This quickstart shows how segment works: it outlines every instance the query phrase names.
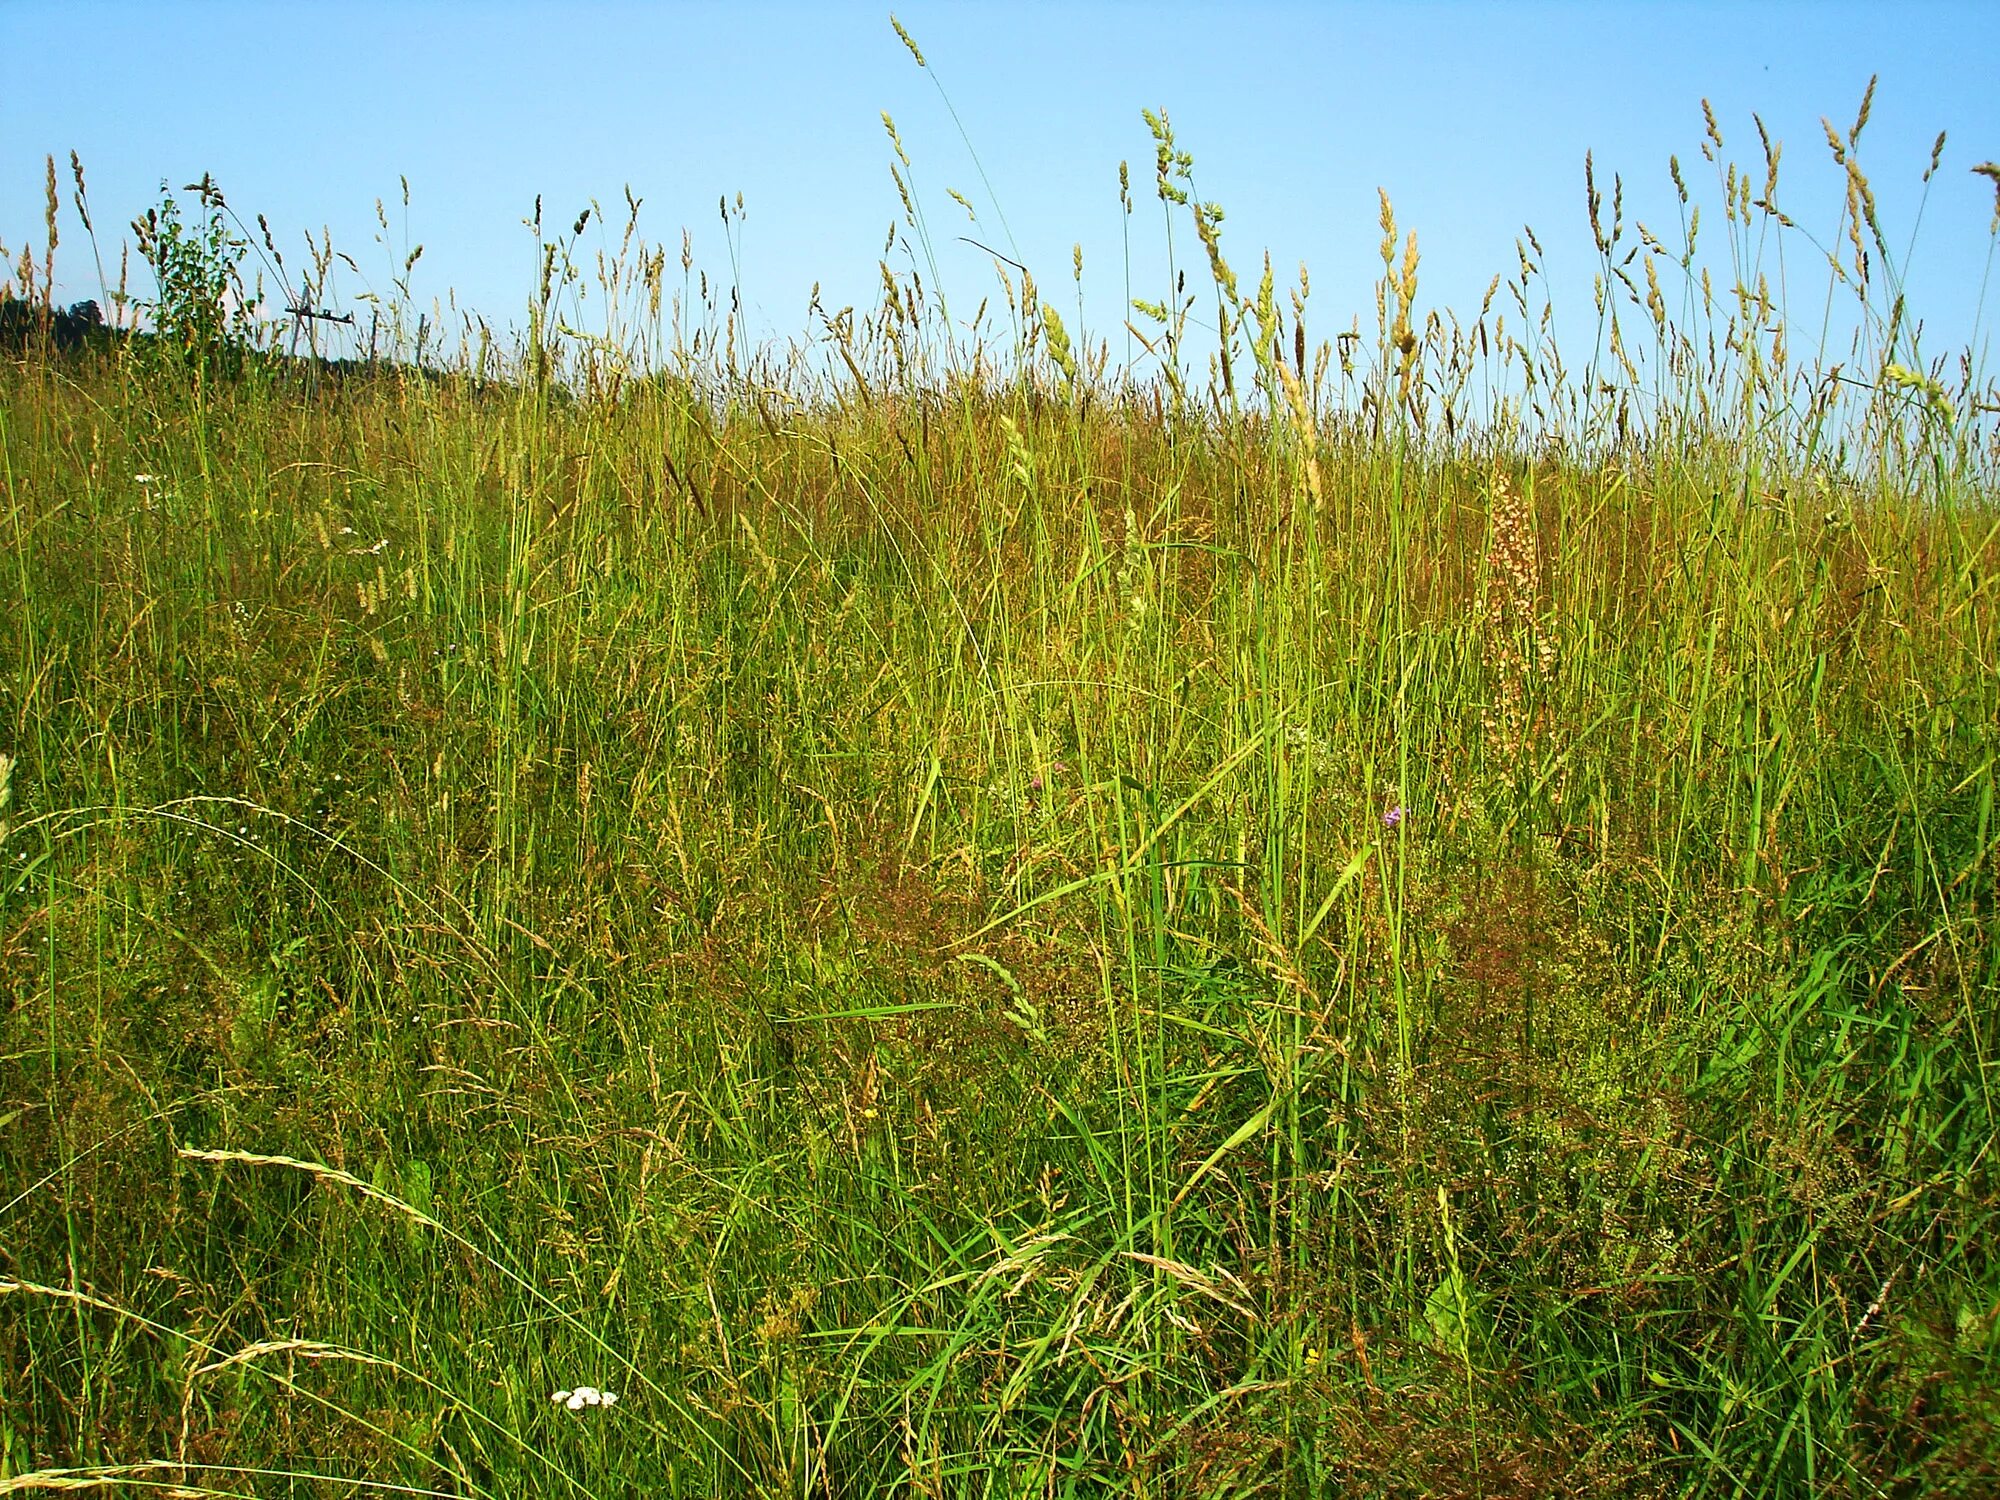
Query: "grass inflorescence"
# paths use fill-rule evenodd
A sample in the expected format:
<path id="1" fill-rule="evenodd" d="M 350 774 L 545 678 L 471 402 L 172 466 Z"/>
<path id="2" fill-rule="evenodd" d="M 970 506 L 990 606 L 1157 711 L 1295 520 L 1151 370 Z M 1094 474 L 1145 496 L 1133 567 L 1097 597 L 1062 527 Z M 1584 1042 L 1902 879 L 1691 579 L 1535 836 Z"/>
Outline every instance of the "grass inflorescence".
<path id="1" fill-rule="evenodd" d="M 1833 143 L 1848 201 L 1825 274 L 1856 309 L 1852 347 L 1807 357 L 1762 269 L 1779 233 L 1776 148 L 1746 173 L 1708 121 L 1730 261 L 1713 277 L 1679 162 L 1680 244 L 1625 224 L 1622 183 L 1588 189 L 1601 274 L 1594 349 L 1576 363 L 1555 345 L 1533 236 L 1470 323 L 1418 303 L 1418 250 L 1384 196 L 1375 328 L 1308 343 L 1308 284 L 1241 283 L 1165 115 L 1152 116 L 1161 207 L 1196 234 L 1205 287 L 1136 303 L 1123 364 L 999 256 L 993 318 L 947 319 L 900 140 L 907 252 L 873 312 L 816 308 L 811 342 L 750 351 L 731 290 L 628 229 L 589 262 L 586 218 L 547 240 L 524 347 L 502 360 L 481 330 L 450 360 L 394 315 L 395 360 L 332 366 L 255 349 L 226 364 L 135 334 L 55 349 L 49 252 L 20 258 L 0 421 L 0 1492 L 124 1485 L 181 1492 L 658 1495 L 1979 1494 L 2000 1481 L 1995 1195 L 2000 559 L 1993 388 L 1918 349 L 1857 152 L 1867 108 Z"/>

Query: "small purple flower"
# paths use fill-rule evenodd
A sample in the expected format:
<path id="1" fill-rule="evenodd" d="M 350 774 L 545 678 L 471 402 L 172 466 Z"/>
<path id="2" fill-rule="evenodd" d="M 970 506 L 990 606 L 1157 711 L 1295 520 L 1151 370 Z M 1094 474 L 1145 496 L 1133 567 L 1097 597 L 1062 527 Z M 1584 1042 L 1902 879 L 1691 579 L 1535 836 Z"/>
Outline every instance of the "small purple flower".
<path id="1" fill-rule="evenodd" d="M 1382 821 L 1385 829 L 1392 830 L 1396 829 L 1402 821 L 1404 816 L 1404 808 L 1398 804 L 1390 807 L 1382 814 Z"/>

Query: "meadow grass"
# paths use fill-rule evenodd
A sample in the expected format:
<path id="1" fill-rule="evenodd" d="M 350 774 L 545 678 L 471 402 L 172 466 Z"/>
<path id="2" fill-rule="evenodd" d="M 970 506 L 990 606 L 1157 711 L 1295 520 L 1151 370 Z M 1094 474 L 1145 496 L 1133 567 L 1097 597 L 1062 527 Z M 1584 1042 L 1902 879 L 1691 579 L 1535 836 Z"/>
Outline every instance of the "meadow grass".
<path id="1" fill-rule="evenodd" d="M 1723 280 L 1641 228 L 1590 189 L 1603 292 L 1590 358 L 1566 364 L 1542 319 L 1537 245 L 1469 322 L 1417 307 L 1418 254 L 1384 197 L 1375 329 L 1309 343 L 1308 286 L 1241 288 L 1168 125 L 1156 116 L 1158 191 L 1206 276 L 1134 315 L 1150 364 L 1122 369 L 998 262 L 1004 314 L 966 334 L 927 290 L 919 204 L 877 309 L 822 315 L 811 345 L 747 352 L 727 292 L 626 232 L 588 272 L 582 235 L 550 235 L 525 347 L 336 373 L 254 352 L 229 376 L 144 339 L 0 362 L 0 782 L 0 1493 L 119 1486 L 191 1494 L 1097 1495 L 1981 1494 L 2000 1482 L 1995 1192 L 2000 556 L 1993 389 L 1917 355 L 1859 167 L 1825 276 L 1858 309 L 1853 349 L 1804 357 L 1762 272 L 1777 199 L 1706 144 L 1727 198 Z"/>

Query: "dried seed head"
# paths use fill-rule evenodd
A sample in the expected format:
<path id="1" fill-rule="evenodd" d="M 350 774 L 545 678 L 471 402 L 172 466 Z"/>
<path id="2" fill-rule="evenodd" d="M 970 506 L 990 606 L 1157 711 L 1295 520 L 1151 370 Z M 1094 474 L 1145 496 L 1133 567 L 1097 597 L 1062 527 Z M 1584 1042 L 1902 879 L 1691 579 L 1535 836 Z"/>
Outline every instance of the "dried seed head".
<path id="1" fill-rule="evenodd" d="M 1767 172 L 1763 195 L 1766 205 L 1775 212 L 1775 194 L 1783 146 L 1781 141 L 1774 142 L 1768 135 L 1764 135 L 1764 148 Z M 1760 118 L 1758 124 L 1760 135 L 1764 134 L 1764 128 Z"/>
<path id="2" fill-rule="evenodd" d="M 1489 489 L 1488 581 L 1483 618 L 1482 653 L 1495 682 L 1496 698 L 1487 716 L 1487 727 L 1507 750 L 1519 749 L 1528 727 L 1528 689 L 1531 678 L 1551 676 L 1558 662 L 1555 637 L 1542 620 L 1539 604 L 1539 567 L 1532 518 L 1523 499 L 1514 493 L 1504 473 L 1495 473 Z"/>
<path id="3" fill-rule="evenodd" d="M 1871 75 L 1855 121 L 1847 137 L 1850 150 L 1858 143 L 1859 136 L 1868 122 L 1872 107 L 1872 101 L 1879 75 Z"/>
<path id="4" fill-rule="evenodd" d="M 70 162 L 75 189 L 75 206 L 87 234 L 94 232 L 88 211 L 83 170 L 78 152 L 72 148 L 70 155 Z"/>
<path id="5" fill-rule="evenodd" d="M 907 169 L 912 164 L 900 140 L 899 134 L 890 114 L 886 110 L 881 112 L 881 118 L 887 134 L 903 167 Z"/>
<path id="6" fill-rule="evenodd" d="M 1595 184 L 1593 155 L 1587 149 L 1585 163 L 1586 195 L 1587 213 L 1595 245 L 1601 255 L 1607 251 L 1608 245 L 1602 229 L 1601 220 L 1602 197 Z"/>
<path id="7" fill-rule="evenodd" d="M 56 170 L 52 153 L 46 157 L 46 177 L 45 181 L 46 201 L 45 213 L 47 236 L 47 265 L 52 271 L 52 256 L 58 240 L 58 199 Z"/>
<path id="8" fill-rule="evenodd" d="M 1991 229 L 2000 232 L 2000 163 L 1989 161 L 1971 168 L 1974 173 L 1986 177 L 1995 184 L 1995 208 Z"/>

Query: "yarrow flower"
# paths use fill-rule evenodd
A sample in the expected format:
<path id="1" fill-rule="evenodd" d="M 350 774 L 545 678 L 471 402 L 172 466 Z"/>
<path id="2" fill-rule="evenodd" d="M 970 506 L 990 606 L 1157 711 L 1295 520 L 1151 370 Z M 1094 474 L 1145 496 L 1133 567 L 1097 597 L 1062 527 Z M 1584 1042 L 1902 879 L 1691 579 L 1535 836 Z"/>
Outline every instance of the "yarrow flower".
<path id="1" fill-rule="evenodd" d="M 584 1385 L 573 1390 L 556 1390 L 551 1397 L 552 1404 L 566 1407 L 573 1412 L 596 1406 L 611 1407 L 619 1398 L 615 1392 Z"/>

